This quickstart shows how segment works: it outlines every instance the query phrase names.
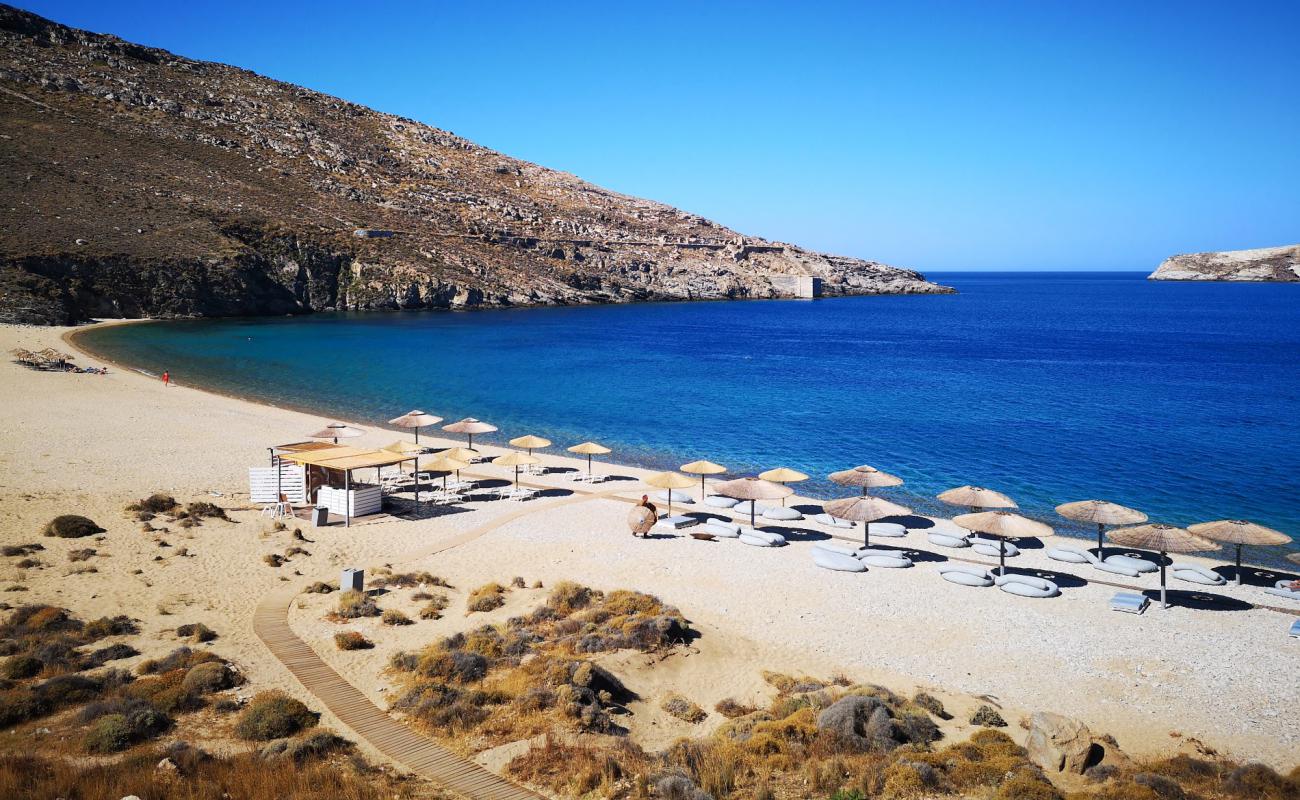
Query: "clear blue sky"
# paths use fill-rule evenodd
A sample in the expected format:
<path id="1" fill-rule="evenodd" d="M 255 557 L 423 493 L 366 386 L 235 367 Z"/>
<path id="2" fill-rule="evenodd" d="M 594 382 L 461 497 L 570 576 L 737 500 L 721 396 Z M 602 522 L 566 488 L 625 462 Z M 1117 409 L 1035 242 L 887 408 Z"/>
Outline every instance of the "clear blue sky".
<path id="1" fill-rule="evenodd" d="M 1296 243 L 1300 233 L 1300 2 L 1078 2 L 716 3 L 418 2 L 363 5 L 328 2 L 29 2 L 22 5 L 64 23 L 117 35 L 195 58 L 222 61 L 441 127 L 514 156 L 571 172 L 613 189 L 673 204 L 751 234 L 922 268 L 1149 269 L 1170 253 Z"/>

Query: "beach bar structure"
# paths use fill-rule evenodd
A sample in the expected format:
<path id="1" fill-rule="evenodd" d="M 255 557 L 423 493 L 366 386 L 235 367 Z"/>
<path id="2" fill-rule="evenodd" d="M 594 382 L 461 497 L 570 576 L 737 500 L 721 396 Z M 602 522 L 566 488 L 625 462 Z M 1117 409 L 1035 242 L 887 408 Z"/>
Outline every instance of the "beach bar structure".
<path id="1" fill-rule="evenodd" d="M 315 504 L 345 518 L 345 526 L 350 526 L 351 518 L 380 512 L 382 508 L 382 490 L 379 484 L 368 484 L 355 481 L 353 475 L 354 470 L 369 469 L 381 470 L 385 467 L 399 465 L 407 461 L 416 462 L 418 454 L 398 453 L 388 450 L 366 449 L 315 442 L 300 442 L 271 448 L 272 469 L 278 477 L 285 474 L 283 467 L 287 463 L 300 468 L 302 472 L 304 502 L 310 502 L 314 492 Z M 414 500 L 419 503 L 419 486 L 417 477 Z"/>

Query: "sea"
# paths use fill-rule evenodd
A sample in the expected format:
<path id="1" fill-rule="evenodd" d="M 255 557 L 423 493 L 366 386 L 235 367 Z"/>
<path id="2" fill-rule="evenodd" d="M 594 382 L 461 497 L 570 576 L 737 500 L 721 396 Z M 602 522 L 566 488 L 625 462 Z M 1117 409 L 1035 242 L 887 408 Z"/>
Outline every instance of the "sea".
<path id="1" fill-rule="evenodd" d="M 499 310 L 324 313 L 298 317 L 179 321 L 96 329 L 81 340 L 91 350 L 150 373 L 169 372 L 177 382 L 373 425 L 415 408 L 452 420 L 471 415 L 499 426 L 500 433 L 475 439 L 498 444 L 527 432 L 554 440 L 556 450 L 587 439 L 612 447 L 611 461 L 661 469 L 704 458 L 727 466 L 736 477 L 783 465 L 812 475 L 798 490 L 821 498 L 853 493 L 825 480 L 830 472 L 866 463 L 902 477 L 904 485 L 880 493 L 924 513 L 954 513 L 933 497 L 944 489 L 968 483 L 998 489 L 1062 533 L 1085 536 L 1091 532 L 1054 514 L 1060 502 L 1100 498 L 1139 508 L 1155 520 L 1179 525 L 1224 518 L 1250 519 L 1300 538 L 1300 284 L 1152 282 L 1139 272 L 950 272 L 926 276 L 957 289 L 958 294 L 722 302 L 685 302 Z M 1281 563 L 1278 550 L 1249 554 L 1260 563 Z M 249 442 L 250 464 L 261 459 L 267 442 Z"/>

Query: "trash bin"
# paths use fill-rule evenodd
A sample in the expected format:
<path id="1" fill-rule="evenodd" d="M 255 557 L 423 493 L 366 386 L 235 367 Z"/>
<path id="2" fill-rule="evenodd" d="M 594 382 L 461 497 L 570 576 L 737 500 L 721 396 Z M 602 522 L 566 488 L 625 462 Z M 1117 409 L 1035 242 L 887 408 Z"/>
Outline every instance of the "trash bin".
<path id="1" fill-rule="evenodd" d="M 321 527 L 327 525 L 329 513 L 328 508 L 321 506 L 315 506 L 312 511 L 312 523 L 314 527 Z"/>
<path id="2" fill-rule="evenodd" d="M 342 571 L 340 586 L 340 591 L 346 591 L 351 590 L 360 591 L 364 591 L 364 569 L 359 569 L 349 568 Z"/>

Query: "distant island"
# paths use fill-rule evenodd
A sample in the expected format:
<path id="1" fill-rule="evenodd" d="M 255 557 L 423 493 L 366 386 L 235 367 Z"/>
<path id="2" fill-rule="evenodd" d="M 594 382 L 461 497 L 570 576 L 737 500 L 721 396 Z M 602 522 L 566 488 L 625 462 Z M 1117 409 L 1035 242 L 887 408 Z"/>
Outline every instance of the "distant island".
<path id="1" fill-rule="evenodd" d="M 914 271 L 748 236 L 668 205 L 615 193 L 566 174 L 505 156 L 447 132 L 243 70 L 64 26 L 10 6 L 0 6 L 0 164 L 0 322 L 72 324 L 94 317 L 184 317 L 281 314 L 333 309 L 457 308 L 656 300 L 952 292 Z"/>
<path id="2" fill-rule="evenodd" d="M 1232 251 L 1196 253 L 1173 256 L 1167 259 L 1149 276 L 1149 280 L 1190 281 L 1220 281 L 1293 282 L 1300 281 L 1300 245 L 1285 246 Z"/>

